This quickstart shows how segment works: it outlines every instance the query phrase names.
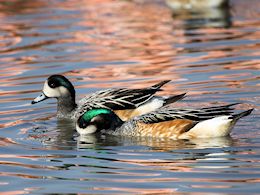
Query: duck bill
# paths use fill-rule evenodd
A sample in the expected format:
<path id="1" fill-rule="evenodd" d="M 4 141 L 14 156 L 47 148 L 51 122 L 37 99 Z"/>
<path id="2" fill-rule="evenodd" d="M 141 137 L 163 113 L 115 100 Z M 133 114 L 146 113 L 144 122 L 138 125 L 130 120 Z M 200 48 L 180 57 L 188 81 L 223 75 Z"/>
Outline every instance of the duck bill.
<path id="1" fill-rule="evenodd" d="M 50 97 L 46 96 L 43 92 L 41 94 L 34 99 L 31 103 L 31 104 L 35 104 L 39 102 L 43 101 L 48 98 Z"/>

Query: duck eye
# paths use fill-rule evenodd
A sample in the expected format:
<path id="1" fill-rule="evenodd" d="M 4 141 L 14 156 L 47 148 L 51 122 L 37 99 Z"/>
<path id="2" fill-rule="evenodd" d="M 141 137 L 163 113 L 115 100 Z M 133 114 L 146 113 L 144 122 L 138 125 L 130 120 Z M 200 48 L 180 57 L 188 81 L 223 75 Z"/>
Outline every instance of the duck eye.
<path id="1" fill-rule="evenodd" d="M 55 88 L 56 86 L 57 85 L 53 82 L 52 82 L 48 85 L 52 88 Z"/>
<path id="2" fill-rule="evenodd" d="M 88 122 L 84 121 L 84 119 L 82 117 L 80 118 L 78 123 L 80 128 L 86 128 L 88 124 L 86 123 Z"/>

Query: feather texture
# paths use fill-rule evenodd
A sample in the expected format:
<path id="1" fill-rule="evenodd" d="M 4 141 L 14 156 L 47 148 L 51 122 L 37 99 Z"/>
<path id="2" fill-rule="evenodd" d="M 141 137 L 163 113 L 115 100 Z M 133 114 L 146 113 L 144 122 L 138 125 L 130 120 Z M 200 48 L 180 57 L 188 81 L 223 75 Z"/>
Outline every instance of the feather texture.
<path id="1" fill-rule="evenodd" d="M 199 109 L 179 108 L 174 108 L 167 106 L 161 108 L 161 109 L 151 112 L 147 114 L 136 117 L 135 120 L 141 121 L 141 122 L 149 124 L 154 123 L 176 119 L 188 119 L 194 121 L 200 121 L 209 119 L 218 116 L 225 115 L 229 115 L 233 113 L 232 110 L 234 109 L 230 107 L 237 104 L 230 104 L 226 105 L 217 107 L 206 107 Z"/>
<path id="2" fill-rule="evenodd" d="M 105 108 L 113 110 L 121 110 L 134 109 L 143 104 L 144 104 L 152 98 L 153 98 L 155 93 L 161 89 L 159 88 L 170 81 L 166 80 L 152 86 L 148 88 L 137 89 L 133 89 L 121 88 L 115 89 L 113 88 L 99 91 L 87 96 L 81 100 L 80 101 L 78 105 L 77 109 L 75 113 L 75 118 L 77 118 L 84 113 L 89 110 L 95 108 Z"/>
<path id="3" fill-rule="evenodd" d="M 92 125 L 96 125 L 96 131 L 99 131 L 105 134 L 116 135 L 131 136 L 156 137 L 161 138 L 180 139 L 203 138 L 220 137 L 229 135 L 237 121 L 241 118 L 250 114 L 253 109 L 248 110 L 234 115 L 232 106 L 237 104 L 227 104 L 229 105 L 210 107 L 206 107 L 199 109 L 179 108 L 181 109 L 173 108 L 167 106 L 147 114 L 141 115 L 133 118 L 124 122 L 120 119 L 116 113 L 109 109 L 106 116 L 99 116 L 103 119 L 99 121 L 97 120 L 89 125 L 93 131 Z M 101 112 L 101 109 L 93 109 L 95 113 Z M 86 113 L 88 117 L 92 114 L 91 110 Z M 77 131 L 80 133 L 82 129 L 76 127 Z M 105 121 L 110 126 L 104 127 Z M 95 121 L 91 119 L 91 121 Z"/>

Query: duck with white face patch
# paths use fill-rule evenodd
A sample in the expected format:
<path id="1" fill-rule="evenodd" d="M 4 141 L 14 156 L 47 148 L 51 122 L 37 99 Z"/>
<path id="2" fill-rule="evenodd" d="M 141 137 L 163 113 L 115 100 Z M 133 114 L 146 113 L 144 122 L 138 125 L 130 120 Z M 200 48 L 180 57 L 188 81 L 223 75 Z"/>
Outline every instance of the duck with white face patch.
<path id="1" fill-rule="evenodd" d="M 73 86 L 69 80 L 65 77 L 60 75 L 51 75 L 45 82 L 43 88 L 42 93 L 32 101 L 32 104 L 34 104 L 45 100 L 49 98 L 55 98 L 57 99 L 58 109 L 58 116 L 66 116 L 70 117 L 70 113 L 74 111 L 77 106 L 75 102 L 75 90 Z"/>
<path id="2" fill-rule="evenodd" d="M 65 77 L 61 75 L 51 75 L 45 82 L 43 88 L 42 93 L 32 101 L 32 105 L 33 104 L 43 101 L 49 98 L 57 98 L 57 117 L 62 118 L 77 119 L 83 113 L 94 108 L 107 108 L 113 110 L 118 114 L 120 118 L 126 120 L 135 116 L 150 112 L 157 109 L 161 107 L 172 103 L 182 99 L 185 97 L 185 93 L 177 95 L 169 96 L 157 96 L 153 95 L 158 91 L 161 91 L 161 87 L 171 80 L 162 81 L 150 87 L 146 88 L 137 89 L 117 88 L 112 88 L 104 90 L 98 91 L 85 97 L 77 104 L 75 100 L 75 91 L 74 87 L 70 81 Z"/>
<path id="3" fill-rule="evenodd" d="M 207 107 L 199 109 L 188 109 L 183 108 L 179 109 L 167 106 L 152 112 L 139 116 L 133 118 L 127 121 L 123 121 L 111 110 L 102 108 L 100 109 L 93 109 L 86 112 L 81 116 L 79 118 L 76 123 L 76 129 L 80 135 L 87 135 L 99 132 L 116 136 L 145 137 L 165 138 L 176 139 L 208 138 L 228 136 L 236 123 L 239 119 L 250 114 L 253 109 L 242 112 L 238 114 L 233 114 L 231 106 L 236 104 L 229 104 L 229 105 L 213 107 Z"/>

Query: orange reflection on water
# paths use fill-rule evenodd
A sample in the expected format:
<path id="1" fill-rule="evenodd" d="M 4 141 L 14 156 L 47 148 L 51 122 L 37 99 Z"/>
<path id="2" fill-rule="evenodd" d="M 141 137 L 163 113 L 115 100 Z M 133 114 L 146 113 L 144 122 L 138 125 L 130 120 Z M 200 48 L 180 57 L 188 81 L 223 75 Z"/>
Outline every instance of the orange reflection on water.
<path id="1" fill-rule="evenodd" d="M 6 138 L 0 137 L 0 146 L 6 146 L 16 144 L 18 143 L 16 142 L 10 138 Z"/>
<path id="2" fill-rule="evenodd" d="M 0 195 L 15 195 L 24 194 L 28 194 L 31 192 L 23 190 L 18 190 L 20 191 L 16 190 L 18 191 L 10 191 L 0 192 Z"/>
<path id="3" fill-rule="evenodd" d="M 169 188 L 157 189 L 159 188 L 151 189 L 149 186 L 149 189 L 139 188 L 132 188 L 116 187 L 93 187 L 93 190 L 98 190 L 104 191 L 102 190 L 117 191 L 130 193 L 143 194 L 171 194 L 177 191 L 179 189 L 177 188 Z M 197 194 L 199 195 L 199 193 Z"/>
<path id="4" fill-rule="evenodd" d="M 77 42 L 82 42 L 90 45 L 94 50 L 91 54 L 91 61 L 104 62 L 104 66 L 97 68 L 88 68 L 80 70 L 76 75 L 85 75 L 93 77 L 98 81 L 104 81 L 139 78 L 149 78 L 158 75 L 158 79 L 171 79 L 176 80 L 181 77 L 174 72 L 178 67 L 172 66 L 173 62 L 173 56 L 176 56 L 177 50 L 172 49 L 172 30 L 172 26 L 168 25 L 172 20 L 170 11 L 165 7 L 161 7 L 156 4 L 149 3 L 141 4 L 124 1 L 107 1 L 100 3 L 94 3 L 97 1 L 84 1 L 80 8 L 85 10 L 82 15 L 82 19 L 77 25 L 88 27 L 93 27 L 89 30 L 76 32 L 72 35 Z M 106 65 L 106 62 L 121 61 L 126 61 L 126 64 L 114 65 Z"/>
<path id="5" fill-rule="evenodd" d="M 46 5 L 43 1 L 36 0 L 32 2 L 16 0 L 11 0 L 7 3 L 1 2 L 0 5 L 0 21 L 2 25 L 0 27 L 1 34 L 0 35 L 0 54 L 4 56 L 0 58 L 0 65 L 1 71 L 0 76 L 5 78 L 1 80 L 0 86 L 14 86 L 8 81 L 8 77 L 16 76 L 26 72 L 32 69 L 34 69 L 27 64 L 29 64 L 36 59 L 34 56 L 25 55 L 18 57 L 14 56 L 22 50 L 29 49 L 33 48 L 27 45 L 23 46 L 17 46 L 22 43 L 24 39 L 22 31 L 25 29 L 31 29 L 31 26 L 27 23 L 22 22 L 18 20 L 14 22 L 10 20 L 10 17 L 17 14 L 30 14 L 37 13 L 39 8 L 41 8 Z"/>
<path id="6" fill-rule="evenodd" d="M 122 159 L 122 158 L 118 161 L 124 162 L 135 165 L 144 166 L 153 166 L 155 170 L 166 170 L 176 172 L 193 172 L 193 167 L 190 167 L 190 164 L 194 163 L 194 160 L 183 160 L 174 162 L 165 160 L 157 159 L 150 159 L 146 160 L 134 159 L 135 158 L 129 159 Z"/>
<path id="7" fill-rule="evenodd" d="M 0 161 L 0 165 L 10 166 L 21 167 L 28 168 L 37 169 L 52 170 L 58 170 L 61 168 L 51 166 L 35 165 L 31 164 L 27 164 L 15 162 L 7 161 Z M 1 158 L 7 158 L 7 156 L 1 155 Z M 18 158 L 20 157 L 18 156 L 17 156 Z"/>
<path id="8" fill-rule="evenodd" d="M 24 122 L 23 120 L 17 120 L 16 118 L 16 120 L 8 122 L 6 122 L 2 124 L 0 124 L 0 128 L 4 128 L 14 126 L 21 124 L 25 123 Z"/>

